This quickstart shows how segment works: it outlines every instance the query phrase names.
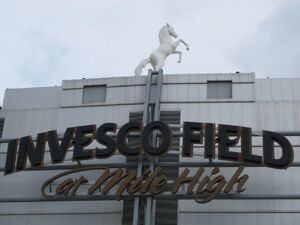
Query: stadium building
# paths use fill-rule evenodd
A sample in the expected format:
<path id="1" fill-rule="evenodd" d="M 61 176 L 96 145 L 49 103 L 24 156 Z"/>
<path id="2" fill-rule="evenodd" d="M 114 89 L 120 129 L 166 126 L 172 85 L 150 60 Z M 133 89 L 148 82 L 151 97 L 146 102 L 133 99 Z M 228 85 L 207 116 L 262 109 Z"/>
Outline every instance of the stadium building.
<path id="1" fill-rule="evenodd" d="M 0 169 L 0 224 L 7 225 L 64 225 L 95 224 L 112 225 L 131 224 L 182 225 L 186 224 L 217 225 L 260 225 L 299 224 L 300 216 L 300 180 L 299 176 L 300 118 L 300 78 L 257 79 L 254 73 L 186 74 L 162 75 L 161 73 L 141 76 L 102 78 L 73 80 L 62 80 L 62 86 L 13 89 L 6 89 L 3 107 L 0 111 Z M 144 184 L 156 168 L 160 168 L 161 181 L 149 183 L 149 189 L 130 194 L 129 185 L 133 185 L 134 179 L 125 187 L 118 201 L 115 194 L 123 181 L 118 182 L 105 194 L 105 186 L 109 184 L 112 177 L 104 181 L 101 186 L 93 186 L 103 171 L 100 166 L 106 166 L 111 172 L 121 168 L 126 173 L 133 171 L 144 178 L 139 185 Z M 281 167 L 269 166 L 259 160 L 264 157 L 263 131 L 272 131 L 288 140 L 293 148 L 293 155 L 290 155 L 291 164 Z M 240 157 L 235 160 L 225 160 L 218 158 L 221 140 L 218 136 L 221 132 L 220 124 L 227 125 L 237 132 L 236 142 L 228 145 L 233 157 L 246 151 L 240 137 L 242 128 L 253 128 L 248 141 L 251 148 L 248 153 L 256 155 L 257 163 L 243 161 Z M 214 141 L 210 142 L 206 136 L 192 143 L 193 154 L 188 157 L 184 155 L 183 136 L 188 132 L 184 130 L 184 123 L 192 122 L 211 125 Z M 171 137 L 167 137 L 169 130 L 149 132 L 145 142 L 150 150 L 165 143 L 169 148 L 155 158 L 141 146 L 141 132 L 147 133 L 146 124 L 157 120 L 164 122 L 171 131 Z M 218 175 L 226 179 L 222 190 L 214 197 L 205 203 L 194 201 L 203 199 L 212 194 L 214 190 L 195 193 L 206 175 L 211 180 Z M 115 131 L 112 126 L 107 131 L 108 140 L 119 140 L 109 154 L 100 155 L 106 144 L 95 140 L 98 133 L 97 128 L 106 123 L 116 124 Z M 63 138 L 68 135 L 67 128 L 73 128 L 74 136 L 66 145 L 67 152 L 65 156 L 59 155 L 54 164 L 53 147 L 50 150 L 49 139 L 55 137 L 53 130 L 57 130 L 57 144 L 62 146 Z M 203 168 L 201 176 L 195 183 L 192 193 L 188 193 L 190 182 L 180 183 L 177 190 L 173 192 L 174 184 L 188 167 L 188 177 L 196 176 L 198 169 Z M 224 191 L 239 167 L 243 169 L 240 175 L 248 178 L 239 189 L 237 179 L 232 189 Z M 284 147 L 282 142 L 275 138 L 273 159 L 282 159 Z M 120 131 L 129 122 L 144 122 L 141 126 L 121 137 Z M 41 133 L 46 133 L 45 140 L 38 143 L 45 144 L 45 153 L 37 154 L 39 149 L 36 138 Z M 206 146 L 209 142 L 216 157 L 207 157 Z M 59 174 L 78 169 L 73 173 L 64 175 L 45 184 L 47 180 Z M 202 126 L 189 134 L 194 137 L 203 133 Z M 139 153 L 132 156 L 123 153 L 133 148 Z M 83 135 L 77 134 L 80 127 L 87 130 Z M 92 186 L 96 187 L 93 193 L 88 192 Z M 30 143 L 29 134 L 35 144 Z M 74 192 L 76 184 L 80 184 Z M 96 169 L 84 170 L 92 167 Z"/>

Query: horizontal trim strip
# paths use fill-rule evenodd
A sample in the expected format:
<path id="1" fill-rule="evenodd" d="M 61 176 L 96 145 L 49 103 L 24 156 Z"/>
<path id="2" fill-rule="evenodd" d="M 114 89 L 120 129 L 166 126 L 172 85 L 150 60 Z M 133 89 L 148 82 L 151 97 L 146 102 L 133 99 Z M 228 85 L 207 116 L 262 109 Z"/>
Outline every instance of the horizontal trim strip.
<path id="1" fill-rule="evenodd" d="M 193 214 L 232 214 L 245 214 L 249 213 L 250 214 L 278 214 L 276 213 L 281 214 L 298 213 L 296 214 L 300 213 L 300 210 L 290 210 L 292 211 L 286 210 L 269 210 L 271 211 L 263 210 L 251 210 L 247 211 L 178 211 L 178 213 Z"/>
<path id="2" fill-rule="evenodd" d="M 27 212 L 21 213 L 1 213 L 0 211 L 0 216 L 17 216 L 24 215 L 28 216 L 29 215 L 33 216 L 46 215 L 84 215 L 101 214 L 122 214 L 122 211 L 111 211 L 106 212 L 66 212 L 60 212 L 40 213 L 25 213 Z"/>
<path id="3" fill-rule="evenodd" d="M 232 100 L 234 101 L 227 100 L 223 101 L 225 100 L 215 101 L 217 100 L 213 100 L 209 101 L 198 101 L 180 102 L 165 102 L 163 101 L 159 103 L 162 104 L 193 104 L 210 103 L 255 103 L 255 101 L 253 100 L 242 101 Z M 132 105 L 144 105 L 144 102 L 139 102 L 137 103 L 124 103 L 106 104 L 98 104 L 86 105 L 68 106 L 62 106 L 59 108 L 73 108 L 90 107 L 100 107 L 115 106 Z"/>
<path id="4" fill-rule="evenodd" d="M 128 87 L 145 86 L 146 86 L 146 83 L 142 83 L 138 84 L 133 84 L 115 85 L 109 85 L 105 84 L 93 85 L 84 85 L 87 86 L 96 86 L 107 85 L 106 88 L 115 88 Z M 175 83 L 169 82 L 171 83 L 162 83 L 162 85 L 200 85 L 204 84 L 203 85 L 207 84 L 207 82 L 182 82 L 178 83 L 174 82 Z M 233 84 L 252 84 L 256 83 L 254 81 L 236 82 L 232 81 L 232 85 Z M 75 88 L 64 88 L 61 90 L 74 90 L 83 89 L 83 87 L 79 87 Z M 230 81 L 232 80 L 207 80 L 210 81 L 221 81 L 219 82 L 226 81 Z M 152 84 L 156 85 L 156 83 L 154 81 Z"/>
<path id="5" fill-rule="evenodd" d="M 271 211 L 263 210 L 252 210 L 248 211 L 179 211 L 176 213 L 183 214 L 287 214 L 291 213 L 292 214 L 296 213 L 300 213 L 300 210 L 290 210 L 292 211 L 286 210 L 269 210 Z M 25 213 L 27 212 L 21 213 L 0 213 L 0 216 L 13 216 L 30 215 L 34 216 L 43 215 L 83 215 L 104 214 L 122 214 L 122 211 L 113 211 L 109 212 L 66 212 L 68 213 L 63 212 L 55 213 L 56 212 L 42 213 Z"/>
<path id="6" fill-rule="evenodd" d="M 43 197 L 32 197 L 10 198 L 0 198 L 0 203 L 6 203 L 29 202 L 38 202 L 61 201 L 86 201 L 109 200 L 115 200 L 115 194 L 107 193 L 109 194 L 86 195 L 66 196 L 50 195 L 52 200 L 48 200 Z M 300 194 L 243 194 L 237 193 L 239 194 L 220 194 L 214 199 L 217 200 L 276 200 L 300 200 Z M 207 198 L 211 194 L 187 194 L 181 191 L 175 194 L 170 192 L 161 194 L 153 195 L 148 193 L 144 194 L 136 194 L 130 195 L 127 193 L 122 194 L 121 200 L 128 199 L 133 199 L 136 197 L 144 198 L 151 197 L 154 199 L 173 200 L 190 199 L 190 200 Z"/>
<path id="7" fill-rule="evenodd" d="M 229 167 L 227 168 L 234 167 L 242 166 L 247 167 L 254 167 L 269 168 L 264 165 L 260 164 L 254 164 L 235 162 L 211 162 L 213 163 L 207 162 L 159 162 L 155 163 L 156 168 L 158 166 L 164 168 L 172 168 L 179 167 L 177 168 L 183 167 L 187 168 L 198 167 Z M 78 168 L 85 166 L 89 167 L 92 166 L 103 166 L 111 168 L 127 168 L 136 169 L 138 165 L 138 162 L 125 162 L 123 163 L 103 163 L 83 164 L 79 165 L 74 163 L 75 164 L 67 165 L 53 165 L 36 168 L 34 167 L 27 167 L 25 171 L 24 169 L 22 172 L 31 171 L 36 171 L 59 170 L 66 170 Z M 300 162 L 298 161 L 290 165 L 290 167 L 300 167 Z M 143 163 L 143 167 L 149 167 L 149 162 L 145 163 Z M 5 167 L 0 167 L 0 172 L 4 171 Z M 299 195 L 299 200 L 300 198 L 300 193 Z M 276 171 L 275 168 L 274 171 Z"/>

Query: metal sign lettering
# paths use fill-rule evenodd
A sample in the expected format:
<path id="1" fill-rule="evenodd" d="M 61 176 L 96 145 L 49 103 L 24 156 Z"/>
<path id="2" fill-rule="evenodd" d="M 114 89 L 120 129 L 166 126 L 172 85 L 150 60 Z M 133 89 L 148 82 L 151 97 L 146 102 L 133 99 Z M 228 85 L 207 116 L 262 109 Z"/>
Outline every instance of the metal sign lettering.
<path id="1" fill-rule="evenodd" d="M 27 136 L 9 141 L 4 174 L 6 175 L 26 169 L 27 157 L 32 167 L 43 167 L 46 143 L 48 143 L 51 159 L 53 164 L 63 163 L 69 148 L 73 147 L 73 161 L 93 159 L 95 158 L 102 159 L 112 156 L 117 149 L 121 155 L 137 157 L 143 153 L 151 156 L 158 157 L 167 153 L 172 145 L 173 133 L 168 124 L 158 121 L 153 121 L 144 126 L 141 122 L 131 122 L 124 124 L 117 133 L 117 123 L 105 123 L 98 127 L 91 125 L 67 128 L 61 141 L 58 140 L 58 135 L 55 130 L 37 134 L 36 145 L 31 136 Z M 120 200 L 123 193 L 134 194 L 138 192 L 142 194 L 150 193 L 154 195 L 168 191 L 176 194 L 182 184 L 187 183 L 187 194 L 192 194 L 210 193 L 207 197 L 200 199 L 194 199 L 199 203 L 205 203 L 211 201 L 222 191 L 227 194 L 237 184 L 236 192 L 241 192 L 245 190 L 244 185 L 249 178 L 247 174 L 242 175 L 244 167 L 240 166 L 228 181 L 221 175 L 218 167 L 213 168 L 209 175 L 204 176 L 205 168 L 200 167 L 193 176 L 188 176 L 190 172 L 186 167 L 170 187 L 166 185 L 169 178 L 160 173 L 163 168 L 157 167 L 152 171 L 148 168 L 144 169 L 141 176 L 137 176 L 137 170 L 124 171 L 121 167 L 112 171 L 108 167 L 100 166 L 85 166 L 61 173 L 47 180 L 42 186 L 42 194 L 50 201 L 52 196 L 47 195 L 45 188 L 55 181 L 60 183 L 56 188 L 56 194 L 75 195 L 82 184 L 88 182 L 87 177 L 81 176 L 77 179 L 67 178 L 69 174 L 76 174 L 83 171 L 97 170 L 102 173 L 93 185 L 86 191 L 90 195 L 94 194 L 95 190 L 101 188 L 101 193 L 106 194 L 115 189 L 115 200 Z M 219 124 L 216 131 L 216 125 L 212 123 L 184 122 L 183 126 L 182 149 L 181 153 L 182 157 L 193 157 L 193 144 L 204 144 L 204 158 L 211 159 L 216 158 L 216 144 L 218 152 L 218 159 L 251 163 L 279 169 L 289 168 L 293 161 L 293 148 L 287 138 L 275 132 L 263 131 L 262 140 L 263 148 L 262 155 L 253 155 L 252 150 L 252 128 Z M 127 143 L 127 138 L 130 134 L 140 137 L 140 144 L 136 147 L 130 147 Z M 152 146 L 152 132 L 159 132 L 161 137 L 160 146 Z M 274 147 L 275 142 L 281 147 L 281 158 L 275 158 Z M 91 149 L 86 148 L 94 141 L 105 146 L 104 150 L 97 147 Z M 230 151 L 230 147 L 236 146 L 240 141 L 241 145 L 240 152 Z"/>

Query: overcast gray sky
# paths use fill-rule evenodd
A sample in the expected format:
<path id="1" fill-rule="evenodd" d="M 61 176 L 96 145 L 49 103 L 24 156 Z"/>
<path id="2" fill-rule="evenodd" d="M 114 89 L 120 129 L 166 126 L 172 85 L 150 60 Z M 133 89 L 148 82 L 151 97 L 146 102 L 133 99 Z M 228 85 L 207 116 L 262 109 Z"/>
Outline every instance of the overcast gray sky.
<path id="1" fill-rule="evenodd" d="M 177 63 L 177 56 L 170 56 L 167 60 L 163 73 L 196 73 L 233 72 L 237 71 L 246 72 L 255 72 L 257 77 L 300 77 L 300 9 L 300 0 L 197 0 L 193 1 L 165 0 L 150 1 L 136 0 L 110 0 L 104 1 L 80 0 L 21 0 L 0 0 L 0 105 L 2 105 L 5 88 L 11 88 L 60 85 L 62 79 L 72 79 L 119 76 L 130 76 L 139 62 L 147 57 L 158 45 L 158 31 L 167 22 L 173 26 L 178 35 L 191 46 L 188 53 L 182 45 L 178 48 L 183 51 L 182 64 Z"/>

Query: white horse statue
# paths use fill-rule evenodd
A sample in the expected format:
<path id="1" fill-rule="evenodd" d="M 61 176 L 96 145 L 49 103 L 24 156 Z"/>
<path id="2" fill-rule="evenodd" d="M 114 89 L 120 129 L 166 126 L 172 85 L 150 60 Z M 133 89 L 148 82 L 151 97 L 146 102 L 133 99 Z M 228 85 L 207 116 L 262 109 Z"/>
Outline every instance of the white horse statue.
<path id="1" fill-rule="evenodd" d="M 151 53 L 150 57 L 144 60 L 142 60 L 140 64 L 136 67 L 135 71 L 135 75 L 137 76 L 141 75 L 143 67 L 144 68 L 150 62 L 154 69 L 154 71 L 157 71 L 163 67 L 165 59 L 171 54 L 179 54 L 178 64 L 179 63 L 181 63 L 182 52 L 176 50 L 176 49 L 180 43 L 182 43 L 186 46 L 186 50 L 189 50 L 188 44 L 184 41 L 182 39 L 178 39 L 178 40 L 174 42 L 171 37 L 177 38 L 177 35 L 172 27 L 168 24 L 166 24 L 166 25 L 162 27 L 158 35 L 160 43 L 159 47 L 154 51 Z"/>

